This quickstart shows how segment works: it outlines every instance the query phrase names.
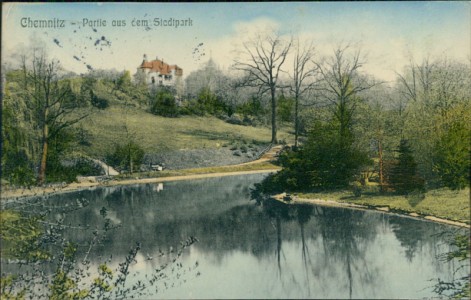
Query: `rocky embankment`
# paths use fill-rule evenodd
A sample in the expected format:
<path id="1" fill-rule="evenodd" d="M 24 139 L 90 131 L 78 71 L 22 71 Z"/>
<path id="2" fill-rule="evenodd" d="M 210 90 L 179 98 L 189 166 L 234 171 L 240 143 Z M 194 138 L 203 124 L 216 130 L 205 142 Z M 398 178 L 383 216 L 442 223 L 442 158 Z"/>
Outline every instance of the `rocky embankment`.
<path id="1" fill-rule="evenodd" d="M 232 150 L 228 148 L 210 149 L 193 149 L 172 151 L 163 153 L 146 154 L 144 158 L 143 167 L 148 169 L 152 165 L 159 165 L 164 166 L 165 169 L 173 170 L 194 168 L 211 167 L 240 164 L 252 161 L 258 158 L 268 146 L 258 145 L 242 150 Z"/>

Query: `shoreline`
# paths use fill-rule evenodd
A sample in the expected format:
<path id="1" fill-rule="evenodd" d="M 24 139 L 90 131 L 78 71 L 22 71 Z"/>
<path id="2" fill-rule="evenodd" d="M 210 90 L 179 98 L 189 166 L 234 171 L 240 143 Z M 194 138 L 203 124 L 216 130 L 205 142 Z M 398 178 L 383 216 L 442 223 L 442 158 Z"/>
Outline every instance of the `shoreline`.
<path id="1" fill-rule="evenodd" d="M 268 169 L 241 171 L 207 173 L 183 175 L 175 175 L 159 177 L 116 180 L 112 180 L 105 182 L 97 182 L 92 180 L 72 183 L 62 187 L 35 187 L 2 191 L 0 197 L 1 202 L 9 202 L 18 200 L 25 198 L 39 196 L 53 195 L 78 191 L 86 189 L 124 185 L 143 184 L 190 180 L 231 176 L 256 174 L 271 173 L 279 171 L 279 169 Z M 287 205 L 306 204 L 324 206 L 375 211 L 386 213 L 444 224 L 470 229 L 470 224 L 437 217 L 430 215 L 423 215 L 413 212 L 393 210 L 386 206 L 363 205 L 345 202 L 340 202 L 332 200 L 301 198 L 294 196 L 291 197 L 291 201 L 287 202 L 283 200 L 285 193 L 273 196 L 271 198 Z"/>
<path id="2" fill-rule="evenodd" d="M 105 182 L 98 182 L 90 180 L 87 182 L 75 182 L 62 187 L 37 187 L 18 189 L 14 189 L 1 192 L 0 198 L 1 202 L 6 201 L 17 200 L 23 198 L 39 196 L 52 195 L 71 192 L 79 191 L 84 189 L 115 186 L 122 185 L 143 184 L 154 183 L 189 180 L 219 177 L 256 174 L 271 173 L 278 171 L 280 169 L 263 169 L 259 170 L 241 171 L 223 172 L 207 173 L 184 175 L 180 175 L 146 178 L 127 179 L 119 180 L 112 180 Z"/>
<path id="3" fill-rule="evenodd" d="M 415 212 L 405 212 L 401 211 L 393 210 L 386 206 L 369 206 L 345 202 L 340 202 L 332 200 L 315 199 L 301 198 L 295 196 L 291 196 L 291 200 L 288 202 L 282 198 L 286 195 L 284 194 L 275 195 L 271 197 L 273 199 L 287 205 L 305 204 L 312 205 L 316 205 L 330 207 L 335 207 L 352 209 L 374 211 L 391 214 L 398 215 L 403 217 L 407 217 L 419 220 L 429 221 L 449 225 L 470 229 L 470 224 L 465 223 L 457 221 L 450 220 L 429 215 L 422 215 Z"/>

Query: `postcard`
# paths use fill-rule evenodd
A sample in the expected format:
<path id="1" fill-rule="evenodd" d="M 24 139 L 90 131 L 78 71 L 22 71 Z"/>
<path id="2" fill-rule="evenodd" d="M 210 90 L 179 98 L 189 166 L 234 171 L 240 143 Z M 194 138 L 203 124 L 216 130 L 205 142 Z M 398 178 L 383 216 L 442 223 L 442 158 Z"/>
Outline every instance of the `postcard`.
<path id="1" fill-rule="evenodd" d="M 320 2 L 90 3 L 2 3 L 1 80 L 2 84 L 1 117 L 1 298 L 105 299 L 339 298 L 418 299 L 440 297 L 469 298 L 469 207 L 471 112 L 471 55 L 470 2 L 382 2 Z"/>

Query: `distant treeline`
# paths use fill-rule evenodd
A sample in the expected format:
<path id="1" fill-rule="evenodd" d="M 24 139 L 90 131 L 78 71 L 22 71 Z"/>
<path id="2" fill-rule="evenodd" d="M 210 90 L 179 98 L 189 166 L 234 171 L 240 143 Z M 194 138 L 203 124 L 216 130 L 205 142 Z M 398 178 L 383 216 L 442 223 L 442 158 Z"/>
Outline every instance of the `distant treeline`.
<path id="1" fill-rule="evenodd" d="M 247 58 L 235 61 L 234 72 L 222 71 L 212 60 L 186 77 L 183 88 L 148 85 L 140 73 L 95 70 L 83 75 L 65 73 L 57 62 L 48 58 L 42 49 L 31 49 L 30 54 L 21 57 L 19 67 L 5 71 L 2 110 L 2 183 L 25 185 L 74 180 L 77 175 L 99 175 L 104 172 L 86 154 L 73 150 L 77 144 L 85 145 L 90 142 L 90 135 L 79 125 L 90 120 L 92 111 L 105 110 L 114 105 L 143 110 L 156 115 L 174 118 L 184 115 L 215 116 L 233 124 L 272 127 L 272 142 L 278 142 L 276 135 L 277 122 L 292 127 L 295 138 L 295 146 L 280 157 L 283 171 L 271 178 L 271 185 L 285 189 L 326 188 L 347 186 L 355 182 L 377 181 L 383 190 L 392 189 L 400 191 L 421 190 L 430 187 L 447 186 L 451 188 L 462 188 L 469 185 L 471 114 L 471 101 L 469 62 L 459 62 L 446 58 L 426 59 L 419 63 L 412 62 L 399 74 L 393 84 L 381 83 L 362 71 L 363 57 L 358 50 L 339 46 L 330 57 L 317 58 L 314 51 L 302 51 L 299 43 L 274 38 L 247 45 Z M 130 133 L 117 149 L 110 149 L 109 162 L 131 172 L 137 170 L 143 155 L 142 149 Z M 271 57 L 290 57 L 296 62 L 291 69 L 285 60 L 269 61 Z M 286 74 L 270 72 L 278 71 L 282 65 Z M 275 67 L 265 69 L 261 67 L 270 63 Z"/>

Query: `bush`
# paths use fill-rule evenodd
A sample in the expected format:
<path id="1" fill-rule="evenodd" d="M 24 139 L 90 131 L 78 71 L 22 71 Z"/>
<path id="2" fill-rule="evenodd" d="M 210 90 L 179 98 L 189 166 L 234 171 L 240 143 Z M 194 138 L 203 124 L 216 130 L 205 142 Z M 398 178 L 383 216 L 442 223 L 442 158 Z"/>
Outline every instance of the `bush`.
<path id="1" fill-rule="evenodd" d="M 8 180 L 9 183 L 13 185 L 30 186 L 34 184 L 35 180 L 35 175 L 33 171 L 32 163 L 24 150 L 17 151 L 19 152 L 7 151 L 4 153 L 5 161 L 2 166 L 2 177 Z"/>
<path id="2" fill-rule="evenodd" d="M 230 124 L 241 125 L 243 125 L 243 121 L 239 115 L 237 114 L 233 114 L 226 122 Z"/>
<path id="3" fill-rule="evenodd" d="M 169 90 L 165 89 L 160 89 L 155 96 L 155 98 L 151 107 L 151 112 L 154 114 L 166 117 L 177 117 L 179 114 L 179 109 L 176 102 L 173 94 Z"/>
<path id="4" fill-rule="evenodd" d="M 100 109 L 104 109 L 108 107 L 109 105 L 109 101 L 105 98 L 97 95 L 91 90 L 90 89 L 91 104 L 95 107 Z"/>
<path id="5" fill-rule="evenodd" d="M 261 118 L 266 114 L 266 112 L 261 102 L 258 98 L 254 97 L 251 100 L 241 104 L 236 107 L 236 112 L 239 114 L 244 116 L 244 118 L 250 116 L 255 117 L 251 120 L 254 122 L 254 119 Z"/>
<path id="6" fill-rule="evenodd" d="M 471 150 L 469 140 L 471 133 L 469 129 L 462 123 L 455 122 L 445 134 L 440 139 L 435 146 L 435 159 L 434 170 L 440 178 L 442 183 L 447 187 L 454 189 L 462 189 L 468 185 L 470 181 L 470 152 Z"/>
<path id="7" fill-rule="evenodd" d="M 357 181 L 354 181 L 351 185 L 352 192 L 355 197 L 361 197 L 361 196 L 363 192 L 363 188 L 361 183 Z"/>
<path id="8" fill-rule="evenodd" d="M 143 160 L 144 156 L 144 151 L 139 145 L 132 141 L 130 141 L 123 145 L 117 145 L 113 153 L 107 157 L 107 162 L 116 168 L 123 170 L 127 170 L 131 173 L 136 169 L 138 169 Z"/>
<path id="9" fill-rule="evenodd" d="M 91 144 L 90 140 L 92 137 L 92 136 L 89 131 L 88 131 L 81 126 L 77 128 L 75 132 L 76 139 L 79 144 L 83 146 L 91 146 Z"/>

